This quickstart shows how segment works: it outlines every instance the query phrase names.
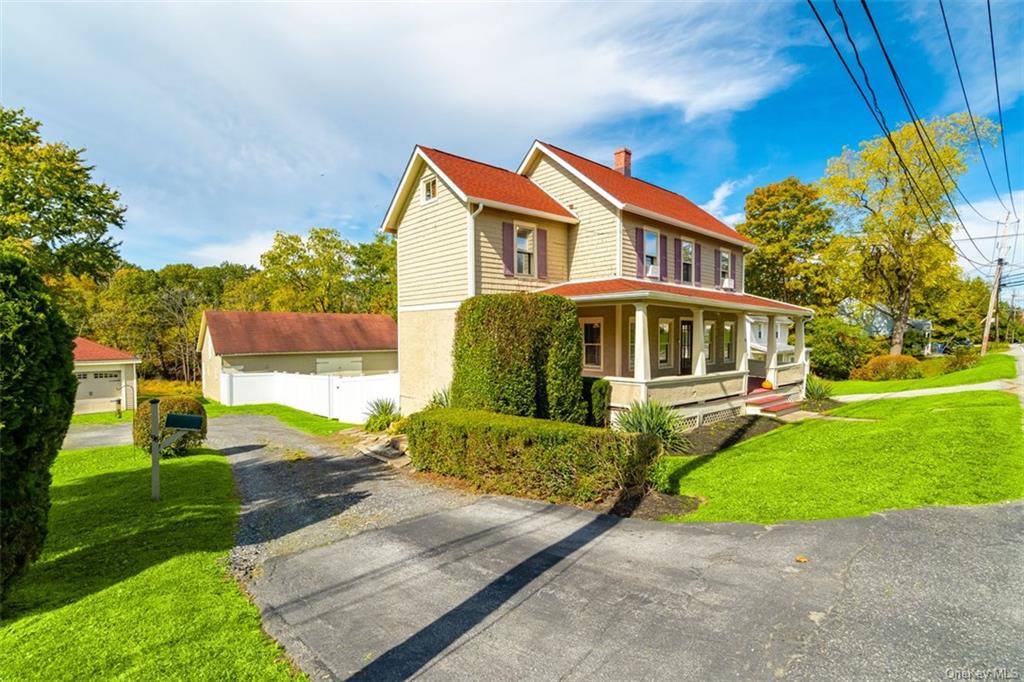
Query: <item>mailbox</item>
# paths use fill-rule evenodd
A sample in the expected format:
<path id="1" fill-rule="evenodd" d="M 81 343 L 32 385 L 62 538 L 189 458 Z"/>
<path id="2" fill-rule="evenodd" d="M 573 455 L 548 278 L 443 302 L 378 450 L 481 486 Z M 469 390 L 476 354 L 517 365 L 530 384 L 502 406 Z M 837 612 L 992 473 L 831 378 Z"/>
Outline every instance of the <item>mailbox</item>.
<path id="1" fill-rule="evenodd" d="M 166 417 L 165 428 L 193 432 L 197 432 L 201 431 L 203 418 L 197 415 L 193 415 L 173 413 L 168 413 Z"/>

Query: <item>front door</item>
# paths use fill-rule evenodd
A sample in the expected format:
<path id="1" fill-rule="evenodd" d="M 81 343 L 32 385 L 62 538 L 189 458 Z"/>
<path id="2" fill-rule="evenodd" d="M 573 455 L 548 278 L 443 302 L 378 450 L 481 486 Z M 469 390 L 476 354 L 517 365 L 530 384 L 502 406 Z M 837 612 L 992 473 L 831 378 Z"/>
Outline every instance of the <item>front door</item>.
<path id="1" fill-rule="evenodd" d="M 680 342 L 680 375 L 688 375 L 692 374 L 692 347 L 693 325 L 692 320 L 680 320 L 680 332 L 679 336 Z"/>

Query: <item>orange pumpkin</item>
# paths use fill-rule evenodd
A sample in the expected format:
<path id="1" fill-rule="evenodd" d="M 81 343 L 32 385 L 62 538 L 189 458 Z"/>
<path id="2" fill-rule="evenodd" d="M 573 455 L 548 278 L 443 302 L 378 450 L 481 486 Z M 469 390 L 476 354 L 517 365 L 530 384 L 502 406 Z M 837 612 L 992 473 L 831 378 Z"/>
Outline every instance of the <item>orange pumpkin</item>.
<path id="1" fill-rule="evenodd" d="M 761 387 L 765 389 L 771 390 L 773 388 L 773 384 L 770 381 L 766 380 L 762 382 Z"/>

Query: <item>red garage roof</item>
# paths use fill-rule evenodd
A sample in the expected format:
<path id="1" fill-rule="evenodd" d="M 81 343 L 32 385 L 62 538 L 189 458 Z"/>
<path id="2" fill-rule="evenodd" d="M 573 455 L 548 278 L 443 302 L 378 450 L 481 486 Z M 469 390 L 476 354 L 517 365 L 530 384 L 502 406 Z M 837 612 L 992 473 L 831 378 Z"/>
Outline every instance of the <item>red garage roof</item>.
<path id="1" fill-rule="evenodd" d="M 235 355 L 393 350 L 397 350 L 397 325 L 389 315 L 279 312 L 223 311 L 205 311 L 204 323 L 209 330 L 215 353 L 219 355 Z"/>
<path id="2" fill-rule="evenodd" d="M 76 337 L 74 341 L 74 362 L 108 361 L 138 361 L 138 358 L 131 353 L 112 347 L 101 344 L 83 337 Z"/>
<path id="3" fill-rule="evenodd" d="M 576 299 L 592 297 L 613 296 L 621 293 L 627 299 L 629 295 L 648 292 L 666 294 L 692 299 L 697 303 L 705 302 L 710 305 L 723 304 L 727 307 L 753 311 L 774 311 L 808 315 L 812 313 L 810 309 L 753 295 L 678 285 L 660 282 L 644 281 L 620 278 L 593 281 L 561 284 L 544 289 L 543 293 L 555 294 Z"/>
<path id="4" fill-rule="evenodd" d="M 621 203 L 638 208 L 669 219 L 680 221 L 728 239 L 752 245 L 751 241 L 683 196 L 642 180 L 627 176 L 611 168 L 550 144 L 541 142 L 545 148 Z"/>
<path id="5" fill-rule="evenodd" d="M 420 145 L 418 148 L 426 155 L 457 188 L 470 198 L 496 202 L 564 217 L 575 222 L 575 216 L 528 178 L 511 171 Z"/>

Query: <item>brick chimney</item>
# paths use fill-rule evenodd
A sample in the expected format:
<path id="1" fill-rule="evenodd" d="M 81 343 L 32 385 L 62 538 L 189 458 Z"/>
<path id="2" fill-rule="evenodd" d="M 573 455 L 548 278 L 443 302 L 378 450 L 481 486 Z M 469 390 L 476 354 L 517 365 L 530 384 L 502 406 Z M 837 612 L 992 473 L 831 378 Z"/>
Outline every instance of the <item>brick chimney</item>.
<path id="1" fill-rule="evenodd" d="M 614 170 L 621 173 L 627 177 L 631 177 L 631 150 L 625 147 L 619 149 L 614 152 Z"/>

